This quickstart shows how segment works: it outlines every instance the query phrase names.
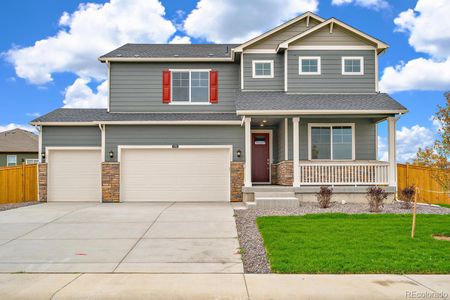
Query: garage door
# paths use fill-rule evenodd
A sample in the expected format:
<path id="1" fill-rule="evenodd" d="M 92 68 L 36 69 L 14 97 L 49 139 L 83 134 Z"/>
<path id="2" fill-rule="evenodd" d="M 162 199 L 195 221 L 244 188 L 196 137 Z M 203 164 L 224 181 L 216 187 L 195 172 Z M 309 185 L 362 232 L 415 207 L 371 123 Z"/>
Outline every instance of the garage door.
<path id="1" fill-rule="evenodd" d="M 50 150 L 48 156 L 48 201 L 90 201 L 101 202 L 101 151 L 96 149 L 94 150 Z"/>
<path id="2" fill-rule="evenodd" d="M 220 148 L 201 149 L 197 148 L 167 149 L 122 149 L 121 154 L 121 201 L 229 201 L 230 171 L 230 149 Z"/>

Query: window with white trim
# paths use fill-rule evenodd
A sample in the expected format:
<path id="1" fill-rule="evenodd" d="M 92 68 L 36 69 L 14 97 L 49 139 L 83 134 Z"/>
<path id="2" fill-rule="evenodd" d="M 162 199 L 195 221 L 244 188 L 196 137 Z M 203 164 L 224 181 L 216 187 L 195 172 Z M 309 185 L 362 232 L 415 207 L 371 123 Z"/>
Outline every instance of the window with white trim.
<path id="1" fill-rule="evenodd" d="M 342 57 L 342 75 L 363 75 L 364 73 L 364 58 L 362 57 Z"/>
<path id="2" fill-rule="evenodd" d="M 319 57 L 310 57 L 303 56 L 299 57 L 299 74 L 302 75 L 320 75 L 321 73 L 321 58 Z"/>
<path id="3" fill-rule="evenodd" d="M 309 124 L 309 158 L 313 160 L 354 160 L 354 124 Z"/>
<path id="4" fill-rule="evenodd" d="M 17 164 L 17 155 L 7 155 L 7 166 L 16 166 Z"/>
<path id="5" fill-rule="evenodd" d="M 273 60 L 253 60 L 252 63 L 252 74 L 253 78 L 272 78 L 274 77 L 273 72 L 273 68 L 274 64 Z"/>
<path id="6" fill-rule="evenodd" d="M 39 163 L 39 159 L 26 159 L 25 162 L 27 165 L 32 164 L 37 164 Z"/>
<path id="7" fill-rule="evenodd" d="M 209 104 L 209 71 L 199 70 L 176 71 L 174 70 L 171 77 L 172 81 L 171 88 L 172 86 L 172 103 L 184 103 Z"/>

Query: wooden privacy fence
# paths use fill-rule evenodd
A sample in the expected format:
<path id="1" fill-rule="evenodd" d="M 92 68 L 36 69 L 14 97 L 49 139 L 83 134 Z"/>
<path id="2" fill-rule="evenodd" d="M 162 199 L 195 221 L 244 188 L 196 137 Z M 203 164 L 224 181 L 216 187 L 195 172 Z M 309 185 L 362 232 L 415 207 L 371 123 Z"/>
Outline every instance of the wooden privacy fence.
<path id="1" fill-rule="evenodd" d="M 418 202 L 437 204 L 450 204 L 450 196 L 448 192 L 445 192 L 439 184 L 433 177 L 435 172 L 450 172 L 448 171 L 440 170 L 429 167 L 416 166 L 414 165 L 397 164 L 397 180 L 398 190 L 400 191 L 406 187 L 414 184 L 419 189 Z M 399 192 L 399 197 L 401 200 L 401 196 Z"/>
<path id="2" fill-rule="evenodd" d="M 37 174 L 37 165 L 27 165 L 23 164 L 23 165 L 11 167 L 0 167 L 0 204 L 24 202 L 29 201 L 38 201 Z"/>

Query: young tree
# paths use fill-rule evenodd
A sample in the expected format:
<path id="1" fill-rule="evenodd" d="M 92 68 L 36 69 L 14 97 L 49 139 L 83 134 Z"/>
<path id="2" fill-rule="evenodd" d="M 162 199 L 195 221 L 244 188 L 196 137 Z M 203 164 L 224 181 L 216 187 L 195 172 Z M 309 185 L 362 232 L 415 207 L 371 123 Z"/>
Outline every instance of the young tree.
<path id="1" fill-rule="evenodd" d="M 438 110 L 435 115 L 434 118 L 439 124 L 438 134 L 439 136 L 436 140 L 433 145 L 424 149 L 419 149 L 413 164 L 428 166 L 442 170 L 442 172 L 436 172 L 433 176 L 436 181 L 442 186 L 445 191 L 450 191 L 450 92 L 445 93 L 446 104 L 443 106 L 438 105 Z"/>

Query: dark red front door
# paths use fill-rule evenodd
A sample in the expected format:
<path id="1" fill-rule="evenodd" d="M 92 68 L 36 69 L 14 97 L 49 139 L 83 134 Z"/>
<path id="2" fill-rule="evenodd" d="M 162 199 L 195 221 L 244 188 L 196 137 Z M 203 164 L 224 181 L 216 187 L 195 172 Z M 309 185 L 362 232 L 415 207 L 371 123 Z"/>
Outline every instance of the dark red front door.
<path id="1" fill-rule="evenodd" d="M 269 145 L 269 133 L 252 133 L 252 182 L 257 182 L 266 183 L 270 182 L 269 176 L 270 176 L 269 170 L 270 166 Z"/>

